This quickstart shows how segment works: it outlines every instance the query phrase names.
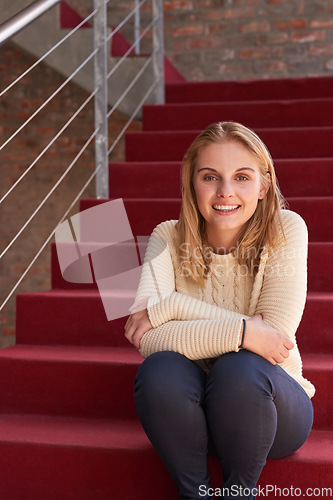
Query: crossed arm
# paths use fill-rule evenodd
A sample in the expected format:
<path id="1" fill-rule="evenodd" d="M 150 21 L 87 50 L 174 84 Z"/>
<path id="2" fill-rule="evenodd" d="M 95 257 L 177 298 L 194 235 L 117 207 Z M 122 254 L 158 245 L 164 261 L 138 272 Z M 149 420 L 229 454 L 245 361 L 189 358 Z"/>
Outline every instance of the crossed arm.
<path id="1" fill-rule="evenodd" d="M 282 363 L 289 355 L 289 351 L 294 347 L 294 343 L 285 335 L 269 325 L 264 323 L 262 315 L 258 314 L 246 320 L 246 333 L 244 339 L 243 348 L 256 353 L 268 360 L 273 364 L 278 363 Z M 140 344 L 145 334 L 153 330 L 146 308 L 133 314 L 129 318 L 125 326 L 125 336 L 136 348 L 140 349 Z M 179 334 L 183 339 L 183 343 L 190 343 L 195 331 L 197 338 L 203 332 L 202 328 L 206 325 L 204 320 L 191 320 L 187 326 L 183 320 L 168 322 L 169 329 L 176 326 L 180 322 L 178 329 Z M 200 357 L 214 357 L 223 353 L 215 350 L 209 351 L 208 349 L 206 355 L 201 353 Z M 220 320 L 206 320 L 211 322 L 210 327 L 215 326 L 218 333 L 220 329 Z M 162 327 L 158 327 L 155 332 L 155 336 L 161 335 L 163 331 Z M 186 328 L 190 327 L 191 333 L 191 338 L 186 338 Z M 241 343 L 241 338 L 243 333 L 241 330 L 238 340 L 238 347 Z M 195 345 L 199 341 L 191 341 Z"/>

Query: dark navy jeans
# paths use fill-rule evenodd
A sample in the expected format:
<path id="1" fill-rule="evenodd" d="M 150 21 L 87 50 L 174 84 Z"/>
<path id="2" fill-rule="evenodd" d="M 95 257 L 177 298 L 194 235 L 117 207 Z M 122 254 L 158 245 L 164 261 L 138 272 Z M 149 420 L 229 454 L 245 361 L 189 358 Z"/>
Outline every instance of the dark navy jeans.
<path id="1" fill-rule="evenodd" d="M 311 430 L 313 419 L 313 407 L 310 399 L 301 386 L 278 365 L 273 365 L 263 358 L 249 351 L 242 350 L 220 356 L 208 374 L 194 362 L 176 352 L 162 352 L 153 354 L 144 361 L 138 371 L 135 382 L 135 402 L 138 416 L 147 435 L 178 486 L 179 495 L 182 500 L 196 500 L 209 498 L 211 486 L 206 461 L 210 441 L 221 462 L 224 482 L 224 492 L 230 491 L 229 496 L 225 494 L 222 498 L 255 498 L 253 492 L 267 458 L 276 458 L 288 455 L 295 451 L 303 444 Z"/>

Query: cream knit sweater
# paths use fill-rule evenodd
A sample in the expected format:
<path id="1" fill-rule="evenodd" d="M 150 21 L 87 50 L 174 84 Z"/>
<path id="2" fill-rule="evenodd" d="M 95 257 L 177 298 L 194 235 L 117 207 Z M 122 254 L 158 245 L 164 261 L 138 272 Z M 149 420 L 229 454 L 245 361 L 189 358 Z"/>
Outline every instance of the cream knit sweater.
<path id="1" fill-rule="evenodd" d="M 176 351 L 202 364 L 222 354 L 239 350 L 239 341 L 243 318 L 247 319 L 258 313 L 262 314 L 264 321 L 285 334 L 295 342 L 295 347 L 290 351 L 290 355 L 280 366 L 301 385 L 311 398 L 315 393 L 314 386 L 302 376 L 302 362 L 296 342 L 295 334 L 303 313 L 306 298 L 307 276 L 307 228 L 302 218 L 294 212 L 283 210 L 281 215 L 286 241 L 273 253 L 262 251 L 258 274 L 254 278 L 246 267 L 238 265 L 237 258 L 230 253 L 225 255 L 213 254 L 209 276 L 203 289 L 187 279 L 185 270 L 180 268 L 175 240 L 175 228 L 176 220 L 169 220 L 158 225 L 150 236 L 135 302 L 130 311 L 146 308 L 153 328 L 146 333 L 141 340 L 140 351 L 144 358 L 157 351 Z"/>

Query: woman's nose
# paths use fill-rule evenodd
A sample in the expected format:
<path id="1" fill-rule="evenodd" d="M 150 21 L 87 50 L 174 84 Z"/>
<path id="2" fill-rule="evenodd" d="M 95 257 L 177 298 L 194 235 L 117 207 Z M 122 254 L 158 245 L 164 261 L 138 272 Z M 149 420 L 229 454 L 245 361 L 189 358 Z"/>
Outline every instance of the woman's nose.
<path id="1" fill-rule="evenodd" d="M 230 182 L 224 181 L 225 182 L 220 182 L 217 187 L 217 195 L 221 197 L 226 198 L 230 197 L 234 195 L 234 192 L 232 186 Z"/>

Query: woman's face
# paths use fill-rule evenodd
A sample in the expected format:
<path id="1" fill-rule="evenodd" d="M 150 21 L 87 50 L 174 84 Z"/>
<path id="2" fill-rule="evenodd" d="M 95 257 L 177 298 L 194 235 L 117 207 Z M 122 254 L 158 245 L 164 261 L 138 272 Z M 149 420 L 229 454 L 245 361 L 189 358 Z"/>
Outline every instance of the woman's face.
<path id="1" fill-rule="evenodd" d="M 255 212 L 259 200 L 265 196 L 266 190 L 262 183 L 259 164 L 255 156 L 242 144 L 236 141 L 229 141 L 221 143 L 212 143 L 202 149 L 198 156 L 193 178 L 193 184 L 200 213 L 206 221 L 206 231 L 210 245 L 227 248 L 236 243 L 237 237 L 244 225 Z"/>

